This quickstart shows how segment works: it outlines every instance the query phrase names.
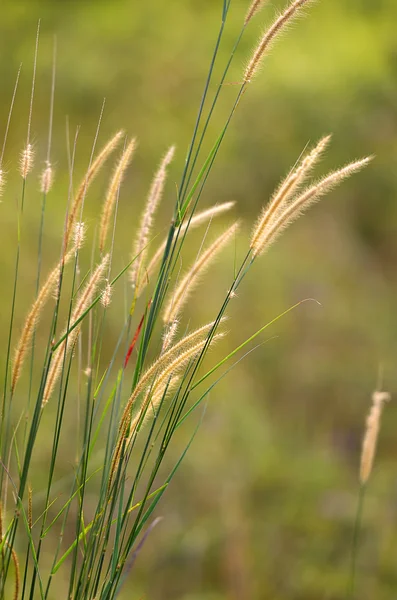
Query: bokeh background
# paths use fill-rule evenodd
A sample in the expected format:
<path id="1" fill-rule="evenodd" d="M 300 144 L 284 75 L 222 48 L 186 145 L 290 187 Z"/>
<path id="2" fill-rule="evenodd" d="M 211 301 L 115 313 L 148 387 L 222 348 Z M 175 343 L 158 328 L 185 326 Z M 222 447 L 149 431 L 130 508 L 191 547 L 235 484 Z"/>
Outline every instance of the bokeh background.
<path id="1" fill-rule="evenodd" d="M 216 351 L 218 355 L 235 347 L 262 325 L 299 300 L 311 297 L 322 303 L 307 302 L 270 328 L 261 341 L 272 338 L 236 366 L 211 395 L 199 434 L 157 512 L 164 517 L 149 538 L 130 577 L 123 598 L 198 600 L 276 599 L 281 600 L 344 599 L 357 497 L 360 448 L 366 413 L 381 369 L 384 389 L 396 392 L 397 325 L 397 40 L 395 29 L 397 6 L 394 0 L 323 0 L 313 4 L 302 19 L 274 47 L 259 76 L 249 87 L 230 127 L 200 206 L 235 199 L 235 214 L 243 220 L 242 236 L 207 274 L 198 294 L 190 300 L 186 320 L 195 324 L 212 318 L 230 281 L 235 251 L 242 257 L 254 221 L 263 203 L 308 143 L 331 131 L 334 139 L 318 173 L 363 155 L 376 154 L 373 164 L 332 193 L 287 232 L 254 267 L 232 306 L 228 336 Z M 15 203 L 21 188 L 16 164 L 26 136 L 36 25 L 42 19 L 32 127 L 37 168 L 28 182 L 16 327 L 20 326 L 34 293 L 40 201 L 38 177 L 46 155 L 53 40 L 56 34 L 58 52 L 52 156 L 56 170 L 56 183 L 47 204 L 44 246 L 44 266 L 52 265 L 58 254 L 68 190 L 68 177 L 65 124 L 67 115 L 71 138 L 79 125 L 75 173 L 78 180 L 86 168 L 103 98 L 107 97 L 100 135 L 101 144 L 120 126 L 139 138 L 139 148 L 122 191 L 117 232 L 118 265 L 126 264 L 152 173 L 167 147 L 175 142 L 178 152 L 156 226 L 161 233 L 167 225 L 220 22 L 222 0 L 199 0 L 137 2 L 132 0 L 3 0 L 0 24 L 0 125 L 3 133 L 18 65 L 24 63 L 5 155 L 8 183 L 0 208 L 1 252 L 0 336 L 6 341 L 16 240 Z M 375 467 L 365 506 L 358 564 L 358 598 L 384 600 L 395 598 L 397 587 L 397 551 L 396 408 L 393 401 L 386 408 Z M 274 0 L 254 19 L 243 37 L 227 81 L 239 81 L 247 59 L 263 27 L 284 4 Z M 227 60 L 245 14 L 249 0 L 233 0 L 220 55 L 220 65 Z M 86 222 L 93 237 L 109 171 L 105 169 L 86 201 Z M 237 88 L 225 85 L 209 137 L 213 141 L 227 114 Z M 114 310 L 106 332 L 109 348 L 117 340 L 118 310 Z M 65 474 L 74 472 L 70 446 L 65 438 L 62 453 Z M 191 236 L 192 257 L 199 250 L 203 231 Z M 225 216 L 212 226 L 218 232 L 234 217 Z M 48 462 L 44 445 L 39 460 L 44 473 Z M 177 440 L 169 458 L 171 466 L 180 452 Z M 33 485 L 38 494 L 45 476 Z M 38 345 L 46 339 L 38 332 Z"/>

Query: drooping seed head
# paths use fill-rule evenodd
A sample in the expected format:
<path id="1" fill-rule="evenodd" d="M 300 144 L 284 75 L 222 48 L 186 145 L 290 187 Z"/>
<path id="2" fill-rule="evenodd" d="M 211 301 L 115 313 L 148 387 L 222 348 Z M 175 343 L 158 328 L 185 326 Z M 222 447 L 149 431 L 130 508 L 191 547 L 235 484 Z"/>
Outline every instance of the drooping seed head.
<path id="1" fill-rule="evenodd" d="M 372 156 L 350 163 L 344 167 L 329 174 L 318 182 L 305 190 L 297 197 L 292 200 L 281 214 L 277 213 L 276 218 L 266 227 L 261 235 L 251 241 L 250 247 L 254 258 L 258 255 L 266 251 L 279 235 L 305 211 L 314 203 L 344 180 L 367 165 L 372 160 Z"/>
<path id="2" fill-rule="evenodd" d="M 247 83 L 251 82 L 253 78 L 258 71 L 264 57 L 272 44 L 278 36 L 284 29 L 301 11 L 304 5 L 312 1 L 313 0 L 294 0 L 284 11 L 263 34 L 259 41 L 258 45 L 253 53 L 244 73 L 244 82 Z"/>
<path id="3" fill-rule="evenodd" d="M 163 320 L 165 324 L 169 324 L 177 319 L 190 294 L 199 282 L 201 276 L 230 240 L 232 240 L 238 229 L 240 223 L 236 222 L 220 236 L 213 243 L 198 259 L 182 279 L 180 283 L 174 291 L 164 311 Z"/>
<path id="4" fill-rule="evenodd" d="M 245 18 L 244 25 L 246 26 L 249 22 L 263 7 L 266 1 L 267 0 L 252 0 L 251 4 L 248 10 Z"/>
<path id="5" fill-rule="evenodd" d="M 214 218 L 231 209 L 236 204 L 232 200 L 218 205 L 215 205 L 194 215 L 191 219 L 187 219 L 181 226 L 180 231 L 180 235 L 183 235 L 188 229 L 190 230 L 200 226 L 202 224 L 210 221 Z M 146 269 L 146 277 L 140 279 L 136 292 L 137 297 L 141 294 L 147 283 L 151 278 L 164 252 L 167 240 L 165 239 L 160 245 L 150 261 Z"/>

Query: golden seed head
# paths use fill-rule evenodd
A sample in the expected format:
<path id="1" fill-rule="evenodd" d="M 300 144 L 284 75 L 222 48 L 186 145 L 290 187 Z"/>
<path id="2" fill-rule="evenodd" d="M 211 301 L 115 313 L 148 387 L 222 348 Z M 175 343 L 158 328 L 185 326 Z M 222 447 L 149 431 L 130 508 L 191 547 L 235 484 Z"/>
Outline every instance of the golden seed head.
<path id="1" fill-rule="evenodd" d="M 5 174 L 4 170 L 0 168 L 0 196 L 2 196 L 4 187 L 5 185 Z"/>
<path id="2" fill-rule="evenodd" d="M 132 159 L 136 146 L 136 140 L 134 137 L 130 142 L 122 154 L 116 166 L 109 185 L 105 201 L 103 206 L 100 229 L 99 242 L 99 246 L 101 253 L 103 250 L 105 245 L 110 223 L 111 216 L 116 202 L 116 199 L 126 171 Z"/>
<path id="3" fill-rule="evenodd" d="M 28 143 L 24 150 L 23 150 L 21 154 L 20 165 L 20 173 L 25 180 L 33 168 L 34 160 L 34 151 L 32 143 Z"/>
<path id="4" fill-rule="evenodd" d="M 109 282 L 107 284 L 101 295 L 101 302 L 104 308 L 106 308 L 110 305 L 112 293 L 112 287 Z"/>
<path id="5" fill-rule="evenodd" d="M 40 189 L 42 193 L 47 194 L 50 190 L 52 186 L 53 182 L 53 169 L 50 162 L 46 160 L 46 165 L 43 171 L 42 172 L 40 180 Z"/>
<path id="6" fill-rule="evenodd" d="M 73 243 L 76 250 L 80 250 L 83 245 L 85 240 L 86 230 L 86 226 L 84 222 L 79 222 L 75 223 L 74 228 Z"/>
<path id="7" fill-rule="evenodd" d="M 162 160 L 156 173 L 152 181 L 144 210 L 142 216 L 139 231 L 134 246 L 133 255 L 136 259 L 131 266 L 130 275 L 130 279 L 133 286 L 136 290 L 140 288 L 140 283 L 145 277 L 145 267 L 147 248 L 155 214 L 162 197 L 167 175 L 167 169 L 173 158 L 175 151 L 175 147 L 171 146 Z"/>
<path id="8" fill-rule="evenodd" d="M 340 169 L 330 173 L 322 179 L 291 200 L 284 209 L 283 211 L 275 213 L 274 217 L 259 235 L 252 238 L 250 247 L 254 258 L 258 255 L 266 251 L 282 232 L 313 204 L 317 201 L 324 195 L 339 184 L 344 180 L 360 170 L 369 163 L 372 157 L 369 157 L 352 162 Z"/>
<path id="9" fill-rule="evenodd" d="M 375 391 L 372 397 L 372 405 L 366 421 L 366 431 L 363 439 L 360 469 L 360 481 L 362 485 L 366 484 L 371 474 L 375 455 L 376 449 L 380 426 L 381 417 L 384 403 L 390 400 L 391 396 L 388 392 Z"/>
<path id="10" fill-rule="evenodd" d="M 246 26 L 253 17 L 262 9 L 264 5 L 266 0 L 252 0 L 251 4 L 248 10 L 245 18 L 244 25 Z"/>
<path id="11" fill-rule="evenodd" d="M 251 82 L 253 78 L 259 70 L 262 60 L 272 44 L 285 27 L 300 13 L 303 6 L 312 0 L 294 0 L 284 11 L 263 34 L 259 41 L 258 45 L 253 53 L 244 73 L 244 82 L 247 83 Z"/>
<path id="12" fill-rule="evenodd" d="M 239 227 L 239 222 L 235 223 L 213 242 L 213 243 L 195 262 L 191 268 L 182 279 L 180 283 L 174 291 L 165 309 L 163 316 L 163 320 L 165 324 L 169 324 L 177 319 L 190 294 L 199 282 L 200 276 L 204 273 L 206 269 L 226 245 L 233 238 Z"/>
<path id="13" fill-rule="evenodd" d="M 202 224 L 211 220 L 224 212 L 228 211 L 234 206 L 235 202 L 231 201 L 216 205 L 215 205 L 194 215 L 190 220 L 188 218 L 181 226 L 180 231 L 180 235 L 184 234 L 188 229 L 190 230 L 200 226 Z M 165 239 L 160 245 L 150 261 L 146 269 L 146 276 L 140 279 L 136 292 L 137 297 L 141 294 L 147 283 L 150 279 L 158 264 L 165 250 L 167 240 Z"/>

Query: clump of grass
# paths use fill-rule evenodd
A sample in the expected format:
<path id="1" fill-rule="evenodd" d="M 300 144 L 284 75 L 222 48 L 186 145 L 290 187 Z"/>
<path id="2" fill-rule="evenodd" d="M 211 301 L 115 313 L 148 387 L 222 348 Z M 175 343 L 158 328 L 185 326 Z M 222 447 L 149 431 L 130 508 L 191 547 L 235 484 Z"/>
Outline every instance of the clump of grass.
<path id="1" fill-rule="evenodd" d="M 200 406 L 216 383 L 208 381 L 223 365 L 266 329 L 266 324 L 213 366 L 206 366 L 210 348 L 227 334 L 219 329 L 225 321 L 228 305 L 255 261 L 302 212 L 347 177 L 365 167 L 370 159 L 363 159 L 336 170 L 302 191 L 303 185 L 329 143 L 327 135 L 291 171 L 261 213 L 241 261 L 236 233 L 239 225 L 236 220 L 205 249 L 179 280 L 178 269 L 191 230 L 207 222 L 207 233 L 214 220 L 234 208 L 232 201 L 198 210 L 208 178 L 233 117 L 272 42 L 305 5 L 307 0 L 294 0 L 264 34 L 247 67 L 232 108 L 207 156 L 203 155 L 215 109 L 228 72 L 245 29 L 265 2 L 254 0 L 249 7 L 226 66 L 210 102 L 214 72 L 231 2 L 225 0 L 219 33 L 179 183 L 167 235 L 151 255 L 155 215 L 162 197 L 167 195 L 166 178 L 172 172 L 173 146 L 168 150 L 155 173 L 135 236 L 131 260 L 111 279 L 119 192 L 137 146 L 134 136 L 128 141 L 121 129 L 96 153 L 102 113 L 94 140 L 91 160 L 76 192 L 66 201 L 64 233 L 60 232 L 60 258 L 40 287 L 42 248 L 46 194 L 55 189 L 51 143 L 55 81 L 56 45 L 54 51 L 47 155 L 39 180 L 43 199 L 40 224 L 36 294 L 16 343 L 13 329 L 21 247 L 20 230 L 27 177 L 34 169 L 31 127 L 39 36 L 37 32 L 27 138 L 20 165 L 23 187 L 16 217 L 18 236 L 2 406 L 1 439 L 2 470 L 0 477 L 0 600 L 8 599 L 10 576 L 14 564 L 15 580 L 14 597 L 48 599 L 58 584 L 58 571 L 67 585 L 64 596 L 76 600 L 110 600 L 117 597 L 138 550 L 151 529 L 150 518 L 189 447 L 190 441 L 172 472 L 164 476 L 163 463 L 177 431 Z M 181 316 L 204 271 L 226 245 L 234 243 L 236 259 L 225 297 L 210 322 L 177 338 Z M 112 171 L 99 220 L 99 236 L 92 246 L 91 267 L 87 267 L 79 252 L 85 239 L 84 202 L 94 179 L 124 138 L 124 148 Z M 66 422 L 64 415 L 77 410 L 75 440 L 77 458 L 67 500 L 54 500 L 56 478 L 59 473 L 59 449 Z M 34 494 L 31 487 L 37 453 L 43 438 L 42 415 L 52 407 L 55 412 L 45 490 L 41 495 L 40 516 L 33 520 Z M 118 339 L 105 360 L 103 350 L 108 314 L 118 282 L 129 276 L 132 287 Z M 22 415 L 16 414 L 15 399 L 23 385 L 18 384 L 30 352 L 29 391 Z M 2 181 L 4 148 L 19 78 L 18 74 L 10 109 L 0 163 L 0 185 Z M 57 543 L 49 566 L 47 541 L 56 529 Z M 75 173 L 75 145 L 69 153 L 70 190 Z M 35 348 L 35 331 L 44 328 L 45 348 Z M 375 421 L 380 412 L 379 403 L 371 418 L 372 442 L 377 432 Z M 112 224 L 113 236 L 109 253 L 105 253 Z M 71 271 L 71 281 L 63 276 L 66 264 Z M 58 325 L 66 310 L 66 324 L 61 330 Z M 99 469 L 94 460 L 98 451 L 102 459 Z M 59 503 L 55 517 L 50 510 L 54 502 Z M 94 511 L 86 507 L 95 496 Z M 43 326 L 45 309 L 49 317 Z"/>

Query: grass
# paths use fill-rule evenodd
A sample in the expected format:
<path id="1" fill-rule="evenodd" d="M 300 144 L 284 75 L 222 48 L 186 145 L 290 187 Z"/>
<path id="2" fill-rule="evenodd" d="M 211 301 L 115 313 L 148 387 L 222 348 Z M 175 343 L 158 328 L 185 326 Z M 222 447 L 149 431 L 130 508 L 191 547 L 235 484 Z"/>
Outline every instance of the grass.
<path id="1" fill-rule="evenodd" d="M 41 176 L 43 199 L 40 214 L 36 283 L 32 306 L 19 339 L 14 326 L 24 228 L 24 205 L 28 198 L 34 166 L 34 149 L 30 136 L 39 36 L 38 27 L 26 145 L 20 163 L 21 191 L 16 212 L 15 272 L 10 290 L 10 326 L 6 349 L 1 428 L 1 565 L 0 600 L 12 597 L 49 599 L 58 595 L 58 581 L 66 582 L 65 597 L 80 600 L 110 600 L 119 596 L 126 578 L 133 577 L 133 567 L 143 544 L 153 537 L 154 513 L 192 443 L 200 422 L 200 412 L 208 395 L 233 366 L 229 362 L 235 356 L 241 358 L 251 342 L 272 323 L 261 327 L 222 359 L 211 362 L 211 347 L 226 334 L 225 319 L 229 305 L 258 259 L 293 221 L 330 189 L 368 163 L 368 158 L 353 162 L 302 189 L 323 150 L 324 139 L 295 164 L 260 215 L 248 247 L 241 249 L 234 224 L 210 244 L 212 219 L 220 213 L 218 206 L 208 210 L 201 222 L 207 224 L 201 250 L 190 268 L 180 274 L 180 261 L 188 247 L 190 226 L 196 221 L 208 179 L 237 109 L 242 111 L 245 98 L 272 42 L 307 2 L 296 0 L 266 29 L 241 76 L 231 108 L 214 139 L 207 139 L 235 52 L 252 17 L 259 18 L 259 2 L 252 3 L 214 90 L 212 86 L 232 0 L 223 0 L 219 30 L 173 205 L 169 204 L 170 226 L 160 254 L 156 252 L 155 214 L 163 195 L 168 197 L 167 174 L 172 173 L 173 148 L 166 154 L 154 176 L 141 220 L 137 220 L 131 259 L 112 277 L 112 262 L 117 249 L 117 218 L 121 218 L 118 202 L 124 173 L 136 152 L 135 141 L 119 131 L 98 150 L 103 111 L 100 115 L 89 164 L 78 190 L 73 193 L 78 131 L 69 147 L 68 165 L 70 190 L 57 262 L 47 281 L 42 270 L 42 245 L 47 199 L 57 189 L 51 162 L 52 119 L 55 85 L 55 50 L 46 166 Z M 194 331 L 178 331 L 188 294 L 194 292 L 205 267 L 227 243 L 234 246 L 235 258 L 226 295 L 219 306 L 211 306 L 213 320 Z M 94 239 L 88 261 L 84 249 L 84 202 L 95 176 L 123 145 L 104 201 L 101 232 Z M 75 437 L 71 443 L 76 452 L 75 468 L 67 499 L 57 497 L 58 466 L 61 443 L 65 443 L 66 413 L 77 414 Z M 50 404 L 55 408 L 55 419 L 51 429 L 49 466 L 44 491 L 35 498 L 35 461 L 42 442 L 44 420 Z M 113 295 L 120 294 L 124 283 L 125 311 L 117 342 L 105 364 L 102 357 L 104 333 Z M 178 432 L 198 412 L 197 423 L 173 468 L 164 474 L 163 465 Z M 42 315 L 46 344 L 38 351 L 36 341 Z M 148 269 L 150 255 L 159 256 L 157 268 Z M 24 377 L 30 393 L 18 395 Z M 203 298 L 210 297 L 209 291 L 199 288 Z"/>

